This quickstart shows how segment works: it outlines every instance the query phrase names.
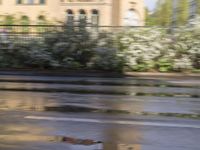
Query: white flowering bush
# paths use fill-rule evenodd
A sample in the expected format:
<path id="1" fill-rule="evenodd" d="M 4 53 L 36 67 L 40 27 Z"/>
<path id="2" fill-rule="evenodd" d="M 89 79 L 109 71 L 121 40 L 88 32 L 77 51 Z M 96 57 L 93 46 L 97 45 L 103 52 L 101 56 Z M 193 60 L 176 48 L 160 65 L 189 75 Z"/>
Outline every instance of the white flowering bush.
<path id="1" fill-rule="evenodd" d="M 185 55 L 184 54 L 181 58 L 177 59 L 174 60 L 174 65 L 173 66 L 175 70 L 179 70 L 190 69 L 192 68 L 192 63 L 190 59 L 189 60 L 189 56 Z"/>
<path id="2" fill-rule="evenodd" d="M 188 27 L 179 28 L 174 36 L 174 44 L 169 47 L 174 50 L 176 53 L 175 57 L 174 58 L 174 67 L 173 65 L 174 70 L 189 70 L 193 68 L 198 69 L 200 69 L 200 18 L 198 17 L 197 16 L 196 20 L 197 21 L 193 20 L 193 24 L 188 26 Z"/>
<path id="3" fill-rule="evenodd" d="M 147 29 L 134 29 L 126 30 L 120 33 L 116 36 L 116 41 L 117 47 L 122 54 L 123 54 L 126 61 L 125 65 L 132 70 L 145 71 L 149 69 L 154 68 L 155 64 L 155 60 L 161 55 L 162 51 L 164 48 L 161 42 L 160 41 L 163 37 L 163 32 L 158 29 L 149 29 L 145 28 Z"/>
<path id="4" fill-rule="evenodd" d="M 174 34 L 168 33 L 166 29 L 151 28 L 147 28 L 135 29 L 126 30 L 116 35 L 115 41 L 119 52 L 123 55 L 125 62 L 124 66 L 129 69 L 136 71 L 142 71 L 157 70 L 162 72 L 175 71 L 184 71 L 194 69 L 199 69 L 200 65 L 200 22 L 194 26 L 182 27 L 176 30 Z"/>

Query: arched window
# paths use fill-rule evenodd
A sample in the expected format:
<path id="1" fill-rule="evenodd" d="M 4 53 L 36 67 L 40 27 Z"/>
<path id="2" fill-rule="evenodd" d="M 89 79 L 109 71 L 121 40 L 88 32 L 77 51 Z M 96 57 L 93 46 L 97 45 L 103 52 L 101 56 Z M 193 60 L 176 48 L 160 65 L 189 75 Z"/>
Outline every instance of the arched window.
<path id="1" fill-rule="evenodd" d="M 3 24 L 4 22 L 4 16 L 0 16 L 0 24 Z"/>
<path id="2" fill-rule="evenodd" d="M 5 17 L 4 21 L 5 23 L 3 24 L 9 25 L 13 25 L 15 21 L 15 18 L 13 16 L 9 15 L 8 15 L 6 16 Z"/>
<path id="3" fill-rule="evenodd" d="M 140 18 L 138 14 L 134 9 L 131 9 L 127 11 L 125 15 L 124 21 L 123 21 L 125 26 L 139 26 L 140 24 Z"/>
<path id="4" fill-rule="evenodd" d="M 93 9 L 92 12 L 91 21 L 92 25 L 99 25 L 99 11 L 95 9 Z"/>
<path id="5" fill-rule="evenodd" d="M 39 17 L 38 15 L 38 20 L 45 20 L 45 16 L 41 15 Z"/>
<path id="6" fill-rule="evenodd" d="M 42 25 L 40 26 L 47 24 L 47 20 L 46 20 L 45 16 L 41 15 L 39 17 L 38 15 L 37 21 L 37 25 Z M 45 32 L 44 27 L 42 27 L 38 26 L 37 29 L 38 32 L 44 32 L 44 30 Z"/>
<path id="7" fill-rule="evenodd" d="M 68 10 L 67 11 L 67 24 L 73 24 L 74 20 L 74 14 L 72 10 L 70 9 Z"/>
<path id="8" fill-rule="evenodd" d="M 16 4 L 23 4 L 23 0 L 16 0 Z"/>
<path id="9" fill-rule="evenodd" d="M 24 25 L 29 25 L 30 23 L 29 17 L 27 16 L 22 16 L 21 19 L 21 24 Z M 24 26 L 22 29 L 23 32 L 28 32 L 29 31 L 29 27 L 28 26 Z"/>
<path id="10" fill-rule="evenodd" d="M 34 0 L 28 0 L 27 3 L 28 4 L 32 5 L 33 3 L 34 5 Z"/>
<path id="11" fill-rule="evenodd" d="M 46 3 L 46 0 L 40 0 L 39 3 L 40 4 L 42 5 Z"/>
<path id="12" fill-rule="evenodd" d="M 22 16 L 21 19 L 21 24 L 24 25 L 29 25 L 30 21 L 28 16 Z"/>
<path id="13" fill-rule="evenodd" d="M 85 11 L 86 10 L 81 9 L 80 11 L 79 9 L 79 19 L 80 23 L 86 24 L 87 20 L 87 15 Z"/>
<path id="14" fill-rule="evenodd" d="M 46 19 L 45 16 L 41 15 L 39 16 L 38 17 L 38 25 L 44 25 L 46 23 Z"/>

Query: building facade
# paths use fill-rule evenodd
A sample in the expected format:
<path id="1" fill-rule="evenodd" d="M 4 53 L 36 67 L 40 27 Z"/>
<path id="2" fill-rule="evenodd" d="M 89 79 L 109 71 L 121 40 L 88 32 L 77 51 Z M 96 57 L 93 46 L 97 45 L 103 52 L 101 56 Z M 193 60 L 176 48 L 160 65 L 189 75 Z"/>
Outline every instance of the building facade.
<path id="1" fill-rule="evenodd" d="M 0 20 L 2 23 L 5 19 L 5 17 L 10 17 L 15 18 L 15 20 L 23 20 L 29 21 L 29 24 L 36 24 L 42 20 L 47 20 L 54 23 L 63 22 L 75 22 L 83 19 L 87 21 L 87 23 L 92 24 L 103 26 L 143 26 L 145 18 L 144 0 L 0 0 Z"/>

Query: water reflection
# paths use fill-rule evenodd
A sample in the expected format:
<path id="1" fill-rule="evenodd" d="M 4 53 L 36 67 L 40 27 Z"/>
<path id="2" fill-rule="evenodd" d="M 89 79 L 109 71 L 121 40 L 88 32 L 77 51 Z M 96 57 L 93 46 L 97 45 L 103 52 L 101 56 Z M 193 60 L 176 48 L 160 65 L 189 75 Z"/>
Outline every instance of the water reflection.
<path id="1" fill-rule="evenodd" d="M 105 141 L 107 142 L 103 143 L 103 150 L 141 150 L 141 149 L 140 145 L 132 144 L 133 143 L 138 143 L 142 141 L 142 135 L 141 131 L 137 128 L 135 127 L 130 129 L 127 127 L 128 128 L 123 128 L 117 127 L 117 125 L 113 126 L 111 126 L 111 127 L 104 130 Z M 102 103 L 103 103 L 111 108 L 111 109 L 115 110 L 115 109 L 119 110 L 123 110 L 125 108 L 123 104 L 119 105 L 119 103 L 112 102 L 108 101 L 102 101 Z M 132 111 L 136 112 L 137 111 L 143 111 L 143 105 L 140 105 L 140 107 L 138 107 L 134 105 L 132 105 Z M 119 98 L 118 101 L 122 101 L 124 100 Z M 127 111 L 128 113 L 130 112 L 128 111 Z"/>
<path id="2" fill-rule="evenodd" d="M 190 98 L 185 99 L 181 98 L 165 98 L 165 99 L 157 97 L 152 97 L 150 98 L 146 97 L 124 96 L 117 96 L 97 94 L 85 95 L 80 94 L 58 93 L 47 93 L 25 92 L 0 92 L 0 110 L 17 111 L 15 110 L 22 111 L 57 112 L 66 113 L 94 113 L 113 114 L 118 115 L 116 114 L 121 114 L 152 115 L 156 115 L 173 117 L 190 118 L 200 118 L 200 115 L 198 111 L 200 106 L 198 98 Z"/>
<path id="3" fill-rule="evenodd" d="M 147 96 L 153 96 L 174 97 L 180 96 L 185 97 L 194 97 L 199 98 L 199 92 L 198 88 L 189 88 L 183 87 L 185 88 L 164 87 L 156 87 L 152 86 L 151 88 L 147 86 L 123 86 L 115 85 L 117 86 L 99 85 L 80 85 L 68 84 L 64 84 L 56 83 L 58 84 L 42 83 L 12 83 L 8 82 L 3 84 L 0 81 L 0 90 L 3 91 L 10 91 L 39 92 L 59 92 L 63 92 L 79 94 L 91 94 L 120 95 L 126 95 Z"/>
<path id="4" fill-rule="evenodd" d="M 40 93 L 41 94 L 35 94 L 19 92 L 1 92 L 0 95 L 1 95 L 0 100 L 0 109 L 13 110 L 30 110 L 43 111 L 45 105 L 52 102 L 52 98 L 51 97 L 46 95 L 46 96 Z"/>
<path id="5" fill-rule="evenodd" d="M 118 128 L 116 126 L 114 127 L 108 128 L 108 129 L 104 131 L 105 136 L 106 140 L 106 141 L 103 145 L 103 150 L 141 150 L 141 145 L 136 143 L 141 143 L 143 140 L 143 136 L 141 130 L 137 128 L 133 128 L 129 129 L 129 128 L 124 129 Z"/>
<path id="6" fill-rule="evenodd" d="M 61 130 L 58 128 L 50 128 L 46 126 L 38 126 L 37 124 L 33 125 L 28 124 L 24 125 L 10 125 L 6 127 L 2 128 L 0 124 L 0 129 L 1 133 L 0 138 L 1 143 L 6 143 L 10 145 L 14 143 L 19 143 L 15 146 L 17 146 L 21 145 L 21 149 L 23 145 L 19 144 L 22 143 L 26 144 L 30 143 L 35 142 L 35 144 L 43 142 L 51 143 L 55 143 L 56 144 L 61 143 L 66 144 L 66 148 L 69 145 L 75 146 L 75 147 L 80 145 L 88 148 L 88 150 L 141 150 L 141 148 L 140 144 L 133 144 L 135 143 L 139 143 L 143 140 L 142 137 L 141 131 L 138 129 L 124 129 L 118 128 L 115 126 L 109 126 L 111 127 L 101 129 L 101 131 L 103 139 L 96 141 L 96 140 L 85 137 L 86 138 L 81 138 L 70 136 L 48 135 L 48 133 L 52 133 L 52 130 Z M 79 136 L 83 137 L 84 132 L 82 128 L 82 132 L 79 133 Z M 94 132 L 92 136 L 96 136 Z M 98 137 L 94 137 L 95 139 Z"/>
<path id="7" fill-rule="evenodd" d="M 36 146 L 40 147 L 42 143 L 50 143 L 53 145 L 59 145 L 64 144 L 65 149 L 71 150 L 67 146 L 83 146 L 82 150 L 110 150 L 142 150 L 142 145 L 145 140 L 145 131 L 138 127 L 126 125 L 101 124 L 97 125 L 86 122 L 78 124 L 73 122 L 62 122 L 39 120 L 32 120 L 24 119 L 23 113 L 46 116 L 65 117 L 70 113 L 79 118 L 85 115 L 92 114 L 91 116 L 94 117 L 104 118 L 108 120 L 110 118 L 122 121 L 130 117 L 129 115 L 151 115 L 156 114 L 162 116 L 166 116 L 194 118 L 200 118 L 199 107 L 199 89 L 194 87 L 192 88 L 169 88 L 166 86 L 164 87 L 160 82 L 158 87 L 155 81 L 146 83 L 139 84 L 141 81 L 128 82 L 124 83 L 118 80 L 118 82 L 104 81 L 94 82 L 96 81 L 83 81 L 79 84 L 75 79 L 73 82 L 69 80 L 62 84 L 53 84 L 54 82 L 46 81 L 50 84 L 33 84 L 28 82 L 24 83 L 5 85 L 1 84 L 1 88 L 23 88 L 27 88 L 30 92 L 20 91 L 0 91 L 0 113 L 5 112 L 5 114 L 0 117 L 1 122 L 0 125 L 0 144 L 3 143 L 10 145 L 10 143 L 16 143 L 22 146 L 26 143 L 30 144 L 31 142 L 40 143 Z M 46 88 L 56 87 L 61 92 L 49 91 L 43 92 L 39 91 L 31 92 L 32 88 L 36 87 L 42 90 Z M 197 98 L 187 98 L 195 94 L 197 93 Z M 184 97 L 177 98 L 175 94 L 177 93 Z M 14 113 L 22 113 L 16 117 Z M 67 87 L 69 90 L 62 90 Z M 6 109 L 7 111 L 2 111 L 2 109 Z M 162 88 L 158 88 L 161 84 Z M 87 86 L 89 85 L 96 85 L 94 86 Z M 9 116 L 10 112 L 13 114 Z M 39 83 L 44 83 L 40 81 Z M 81 86 L 76 86 L 80 84 Z M 131 87 L 133 85 L 136 87 Z"/>
<path id="8" fill-rule="evenodd" d="M 194 80 L 188 80 L 183 82 L 177 79 L 177 80 L 167 79 L 163 79 L 143 78 L 136 78 L 138 77 L 130 78 L 98 78 L 92 77 L 88 78 L 80 77 L 54 77 L 44 76 L 46 77 L 40 76 L 4 76 L 0 75 L 0 83 L 5 83 L 3 84 L 10 83 L 42 83 L 61 84 L 81 85 L 98 85 L 117 86 L 135 86 L 154 87 L 181 87 L 186 88 L 184 87 L 199 88 L 200 84 Z"/>
<path id="9" fill-rule="evenodd" d="M 133 144 L 120 144 L 112 145 L 114 144 L 105 143 L 103 146 L 103 150 L 142 150 L 141 147 L 141 145 Z"/>

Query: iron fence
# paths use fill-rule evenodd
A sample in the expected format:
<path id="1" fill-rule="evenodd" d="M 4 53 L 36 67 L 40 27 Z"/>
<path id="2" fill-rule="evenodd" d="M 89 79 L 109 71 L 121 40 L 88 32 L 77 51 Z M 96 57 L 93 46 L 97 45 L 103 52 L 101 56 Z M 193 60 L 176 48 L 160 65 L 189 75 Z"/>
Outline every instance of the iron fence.
<path id="1" fill-rule="evenodd" d="M 63 26 L 44 25 L 43 25 L 0 25 L 0 43 L 5 43 L 11 41 L 23 42 L 29 40 L 31 40 L 35 38 L 42 38 L 42 35 L 45 33 L 49 33 L 55 31 L 61 31 L 63 30 Z"/>
<path id="2" fill-rule="evenodd" d="M 75 31 L 82 30 L 88 31 L 87 32 L 91 35 L 95 37 L 98 37 L 99 33 L 105 33 L 108 35 L 112 35 L 112 34 L 117 32 L 121 32 L 128 29 L 133 29 L 135 30 L 143 28 L 150 28 L 148 27 L 136 27 L 131 26 L 127 27 L 121 26 L 91 26 L 93 25 L 80 26 L 58 25 L 0 25 L 0 48 L 2 48 L 2 44 L 17 42 L 18 43 L 22 43 L 36 39 L 43 39 L 48 35 L 56 34 L 60 32 L 61 33 L 62 33 L 66 30 L 71 31 L 71 32 L 67 34 L 75 34 L 79 33 Z M 70 35 L 66 35 L 69 36 L 70 38 Z"/>

